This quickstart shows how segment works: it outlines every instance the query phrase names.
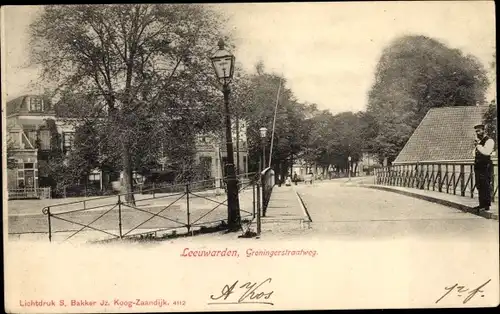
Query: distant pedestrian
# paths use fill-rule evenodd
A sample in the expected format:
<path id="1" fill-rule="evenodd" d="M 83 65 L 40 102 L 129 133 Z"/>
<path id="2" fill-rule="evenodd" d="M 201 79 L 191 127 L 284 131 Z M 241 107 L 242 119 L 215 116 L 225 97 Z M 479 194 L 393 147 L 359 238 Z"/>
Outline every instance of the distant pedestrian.
<path id="1" fill-rule="evenodd" d="M 293 180 L 295 184 L 296 186 L 298 182 L 298 176 L 296 172 L 295 171 L 293 178 Z"/>
<path id="2" fill-rule="evenodd" d="M 493 164 L 491 159 L 491 155 L 493 152 L 495 143 L 485 132 L 485 127 L 482 123 L 474 127 L 476 134 L 474 156 L 475 159 L 474 164 L 475 179 L 478 192 L 479 206 L 475 207 L 476 210 L 483 210 L 487 211 L 490 209 L 491 201 L 491 182 L 493 171 Z"/>

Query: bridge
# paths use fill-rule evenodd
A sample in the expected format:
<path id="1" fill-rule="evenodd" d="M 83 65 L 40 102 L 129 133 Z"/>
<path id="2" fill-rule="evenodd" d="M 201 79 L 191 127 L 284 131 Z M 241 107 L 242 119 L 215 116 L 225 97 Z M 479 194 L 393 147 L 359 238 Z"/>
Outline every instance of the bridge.
<path id="1" fill-rule="evenodd" d="M 276 185 L 272 182 L 265 183 L 260 175 L 244 175 L 247 180 L 240 180 L 240 202 L 242 221 L 242 233 L 252 230 L 258 232 L 261 239 L 283 238 L 312 235 L 329 235 L 335 238 L 364 236 L 377 237 L 408 235 L 430 236 L 435 235 L 449 236 L 476 231 L 480 233 L 498 232 L 498 192 L 494 189 L 491 211 L 475 213 L 472 209 L 478 203 L 470 165 L 420 165 L 424 171 L 416 171 L 410 166 L 377 169 L 376 176 L 371 176 L 315 181 L 311 184 L 300 183 L 292 186 Z M 136 205 L 125 204 L 123 195 L 91 198 L 70 202 L 66 200 L 20 201 L 9 201 L 9 236 L 15 239 L 35 239 L 55 241 L 79 240 L 86 241 L 144 237 L 169 238 L 222 231 L 227 214 L 226 194 L 203 188 L 207 184 L 173 186 L 167 191 L 158 190 L 136 195 Z M 494 181 L 498 180 L 496 169 Z M 45 206 L 32 206 L 41 203 Z"/>

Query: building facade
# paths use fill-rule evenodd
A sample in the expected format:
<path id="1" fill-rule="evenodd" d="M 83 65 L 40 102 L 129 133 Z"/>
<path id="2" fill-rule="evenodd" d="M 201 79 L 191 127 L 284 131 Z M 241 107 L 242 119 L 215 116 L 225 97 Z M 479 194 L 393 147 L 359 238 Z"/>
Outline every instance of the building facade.
<path id="1" fill-rule="evenodd" d="M 9 191 L 21 189 L 34 190 L 47 185 L 49 181 L 47 168 L 48 164 L 48 153 L 53 147 L 53 137 L 55 132 L 59 135 L 60 139 L 61 150 L 65 153 L 69 152 L 73 145 L 75 133 L 75 119 L 58 118 L 49 99 L 36 95 L 25 95 L 7 102 L 6 108 L 8 157 L 9 161 L 8 178 L 7 184 Z M 222 178 L 224 171 L 223 167 L 227 154 L 225 139 L 217 134 L 199 135 L 196 141 L 196 161 L 202 165 L 207 179 Z M 235 164 L 239 155 L 239 173 L 247 173 L 248 165 L 248 150 L 246 138 L 246 125 L 241 120 L 238 133 L 233 126 L 233 144 L 235 148 Z M 107 177 L 99 169 L 95 169 L 88 175 L 88 183 L 103 189 L 103 176 Z M 159 160 L 159 164 L 165 164 L 167 160 Z M 236 145 L 237 138 L 236 133 L 239 137 L 239 145 Z M 235 146 L 240 146 L 238 154 Z M 139 179 L 139 175 L 134 176 Z"/>

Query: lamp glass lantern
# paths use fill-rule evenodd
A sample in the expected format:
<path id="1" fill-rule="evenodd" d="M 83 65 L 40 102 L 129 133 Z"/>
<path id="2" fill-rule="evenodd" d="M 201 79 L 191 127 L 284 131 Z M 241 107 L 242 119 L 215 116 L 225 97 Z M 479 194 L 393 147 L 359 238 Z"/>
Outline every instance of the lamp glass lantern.
<path id="1" fill-rule="evenodd" d="M 352 156 L 348 156 L 348 161 L 350 162 L 352 158 L 350 157 Z"/>
<path id="2" fill-rule="evenodd" d="M 260 129 L 260 134 L 261 138 L 265 138 L 267 134 L 267 128 L 263 127 L 261 128 Z"/>
<path id="3" fill-rule="evenodd" d="M 219 80 L 226 82 L 231 79 L 232 79 L 234 71 L 235 57 L 228 51 L 224 47 L 224 41 L 220 40 L 218 44 L 219 48 L 211 58 L 212 64 L 216 74 Z"/>

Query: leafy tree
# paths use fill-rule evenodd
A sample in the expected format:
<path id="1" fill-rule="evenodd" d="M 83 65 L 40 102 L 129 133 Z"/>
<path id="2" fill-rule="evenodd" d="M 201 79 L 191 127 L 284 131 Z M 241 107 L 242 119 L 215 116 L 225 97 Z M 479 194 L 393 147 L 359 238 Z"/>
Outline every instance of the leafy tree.
<path id="1" fill-rule="evenodd" d="M 14 141 L 8 137 L 7 140 L 7 168 L 10 169 L 16 169 L 17 167 L 17 160 L 13 157 L 15 156 L 14 151 L 16 149 Z"/>
<path id="2" fill-rule="evenodd" d="M 497 107 L 496 96 L 490 103 L 488 109 L 485 113 L 483 119 L 486 126 L 486 132 L 495 140 L 495 144 L 497 144 L 498 137 L 497 114 Z M 493 55 L 493 59 L 491 63 L 489 68 L 490 72 L 492 86 L 495 86 L 496 80 L 496 51 Z"/>
<path id="3" fill-rule="evenodd" d="M 268 131 L 266 142 L 266 166 L 268 165 L 276 103 L 278 101 L 271 163 L 274 169 L 283 176 L 287 173 L 293 162 L 305 147 L 307 136 L 305 119 L 306 115 L 305 105 L 298 102 L 290 89 L 286 87 L 286 80 L 277 75 L 264 72 L 264 64 L 260 61 L 256 66 L 256 73 L 248 76 L 240 82 L 244 85 L 239 87 L 240 92 L 236 94 L 236 102 L 242 104 L 241 114 L 247 122 L 247 135 L 249 150 L 249 171 L 258 171 L 259 161 L 262 155 L 260 131 L 260 127 L 266 127 Z"/>
<path id="4" fill-rule="evenodd" d="M 495 143 L 497 147 L 498 133 L 497 109 L 497 107 L 496 102 L 497 101 L 493 100 L 488 107 L 488 109 L 485 113 L 483 118 L 485 125 L 486 129 L 486 133 L 495 140 Z"/>
<path id="5" fill-rule="evenodd" d="M 106 151 L 110 154 L 109 158 L 118 157 L 123 171 L 125 191 L 129 193 L 133 190 L 132 172 L 136 161 L 143 160 L 147 154 L 157 155 L 158 141 L 166 133 L 161 131 L 153 138 L 149 128 L 163 129 L 179 116 L 191 115 L 190 121 L 215 121 L 212 114 L 219 111 L 212 104 L 221 103 L 208 58 L 220 35 L 218 31 L 220 17 L 206 6 L 194 5 L 133 4 L 129 5 L 93 5 L 47 6 L 42 13 L 31 25 L 31 60 L 43 68 L 43 79 L 56 85 L 53 96 L 62 111 L 75 118 L 92 122 L 100 133 L 98 137 Z M 199 123 L 192 125 L 191 131 L 195 132 L 198 127 L 208 128 L 210 124 Z M 152 139 L 155 144 L 150 145 L 144 141 L 144 137 Z M 128 194 L 127 201 L 133 203 L 133 194 Z"/>
<path id="6" fill-rule="evenodd" d="M 376 68 L 375 81 L 369 94 L 368 113 L 374 117 L 378 125 L 378 133 L 373 140 L 373 152 L 392 161 L 397 155 L 430 108 L 445 106 L 471 106 L 485 103 L 485 94 L 488 83 L 484 66 L 474 57 L 469 55 L 465 56 L 460 50 L 450 48 L 436 40 L 425 36 L 403 36 L 395 40 L 384 50 Z"/>

